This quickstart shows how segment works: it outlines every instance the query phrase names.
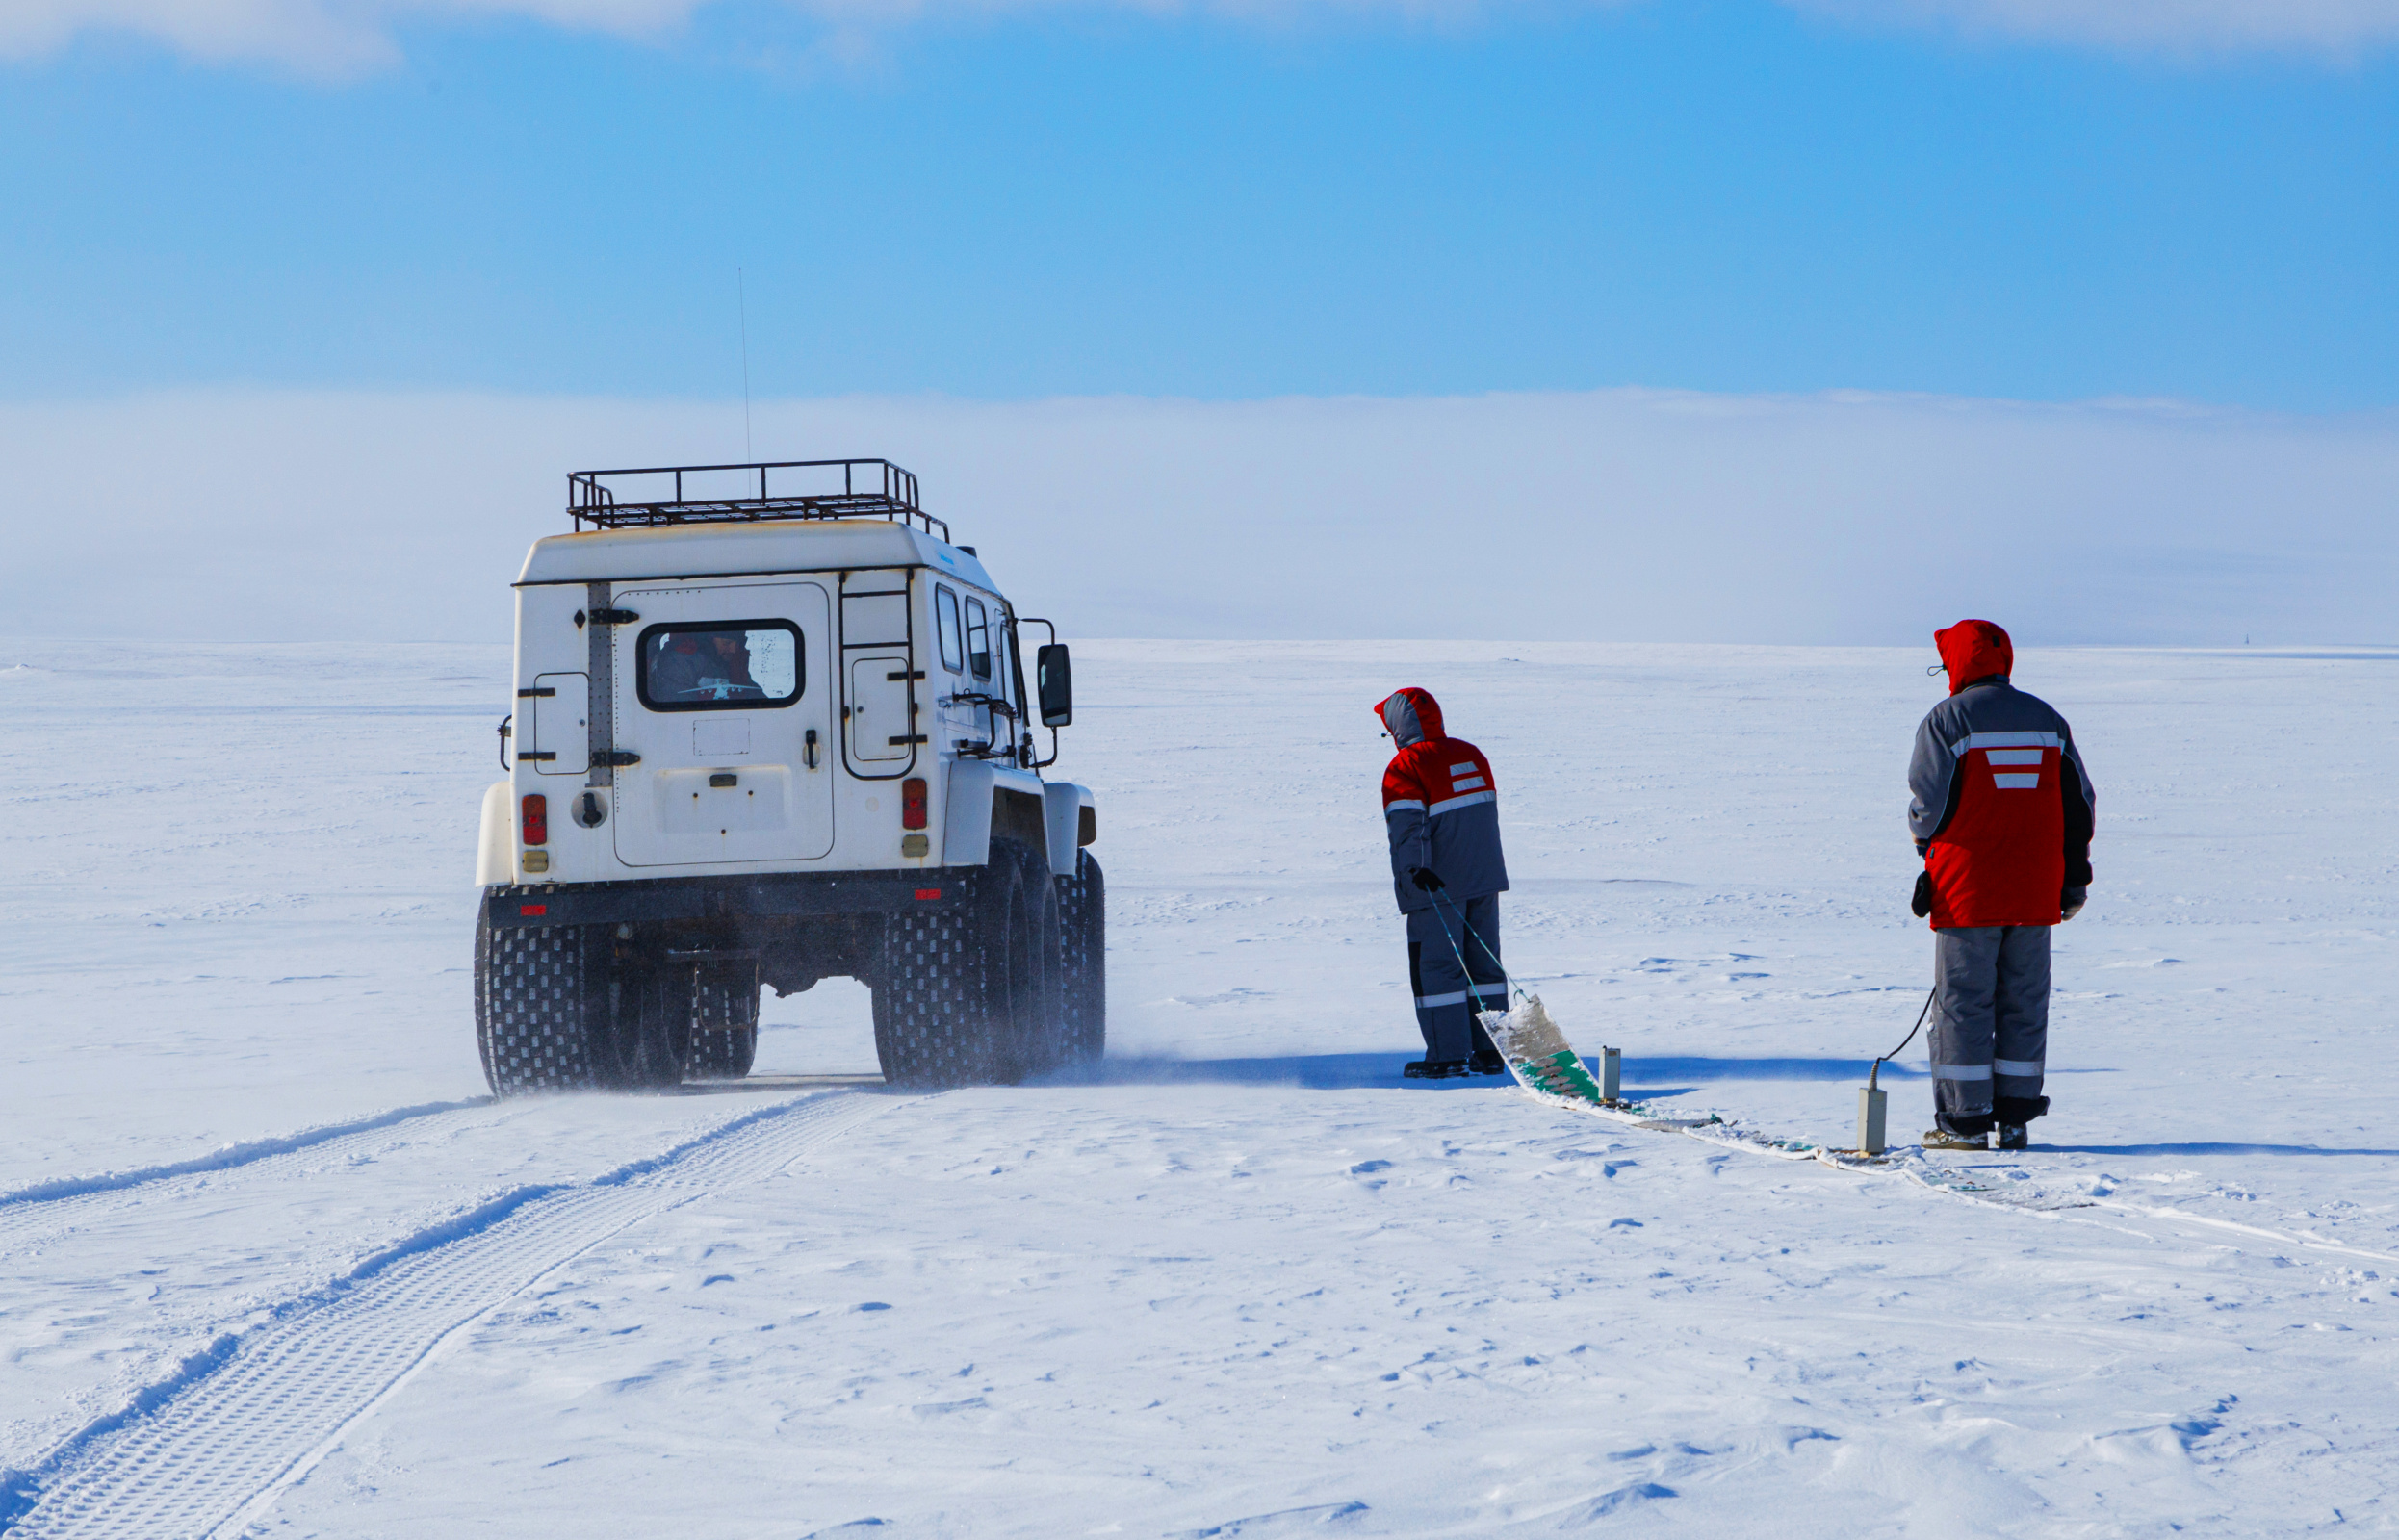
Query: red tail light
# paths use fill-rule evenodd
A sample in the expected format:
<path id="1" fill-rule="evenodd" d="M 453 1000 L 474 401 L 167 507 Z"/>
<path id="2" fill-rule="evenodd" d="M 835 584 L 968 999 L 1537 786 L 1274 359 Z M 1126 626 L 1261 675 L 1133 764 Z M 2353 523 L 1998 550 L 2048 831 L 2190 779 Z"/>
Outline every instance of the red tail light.
<path id="1" fill-rule="evenodd" d="M 927 826 L 927 782 L 919 778 L 911 778 L 902 782 L 902 827 L 907 830 L 924 830 Z"/>
<path id="2" fill-rule="evenodd" d="M 547 800 L 544 794 L 529 794 L 522 799 L 522 830 L 523 843 L 528 846 L 545 845 L 547 841 Z"/>

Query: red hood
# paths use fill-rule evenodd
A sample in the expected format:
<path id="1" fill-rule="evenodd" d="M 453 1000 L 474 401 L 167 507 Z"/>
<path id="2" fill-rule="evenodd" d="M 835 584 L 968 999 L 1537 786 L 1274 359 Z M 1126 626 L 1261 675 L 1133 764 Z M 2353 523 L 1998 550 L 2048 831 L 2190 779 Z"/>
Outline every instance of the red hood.
<path id="1" fill-rule="evenodd" d="M 1441 710 L 1433 697 L 1421 688 L 1409 687 L 1399 690 L 1377 705 L 1375 708 L 1398 747 L 1405 748 L 1418 741 L 1445 738 Z"/>
<path id="2" fill-rule="evenodd" d="M 1950 694 L 1978 680 L 2012 674 L 2013 658 L 2012 644 L 2006 630 L 1992 622 L 1969 619 L 1935 633 L 1935 640 L 1948 675 Z"/>

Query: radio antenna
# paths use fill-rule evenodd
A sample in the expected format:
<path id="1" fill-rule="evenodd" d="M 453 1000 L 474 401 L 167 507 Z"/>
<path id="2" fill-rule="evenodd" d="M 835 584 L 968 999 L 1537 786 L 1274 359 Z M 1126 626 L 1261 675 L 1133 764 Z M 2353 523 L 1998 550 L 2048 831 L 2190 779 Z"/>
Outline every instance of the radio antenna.
<path id="1" fill-rule="evenodd" d="M 745 458 L 754 458 L 751 424 L 750 384 L 746 341 L 746 282 L 743 269 L 736 267 L 737 301 L 739 308 L 741 366 L 744 412 Z"/>

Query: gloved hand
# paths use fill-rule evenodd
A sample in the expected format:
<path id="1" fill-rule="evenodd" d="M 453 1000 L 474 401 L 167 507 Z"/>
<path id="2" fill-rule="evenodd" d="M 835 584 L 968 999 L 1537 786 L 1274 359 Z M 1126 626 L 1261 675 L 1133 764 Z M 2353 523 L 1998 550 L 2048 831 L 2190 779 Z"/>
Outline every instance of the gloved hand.
<path id="1" fill-rule="evenodd" d="M 1932 883 L 1928 871 L 1920 871 L 1913 891 L 1910 904 L 1911 911 L 1917 917 L 1928 917 L 1932 910 L 1933 894 Z"/>
<path id="2" fill-rule="evenodd" d="M 2061 922 L 2074 918 L 2084 907 L 2088 896 L 2088 886 L 2066 887 L 2061 894 Z"/>
<path id="3" fill-rule="evenodd" d="M 1421 890 L 1431 892 L 1442 890 L 1445 886 L 1441 878 L 1430 868 L 1417 867 L 1410 869 L 1407 875 L 1414 886 Z"/>

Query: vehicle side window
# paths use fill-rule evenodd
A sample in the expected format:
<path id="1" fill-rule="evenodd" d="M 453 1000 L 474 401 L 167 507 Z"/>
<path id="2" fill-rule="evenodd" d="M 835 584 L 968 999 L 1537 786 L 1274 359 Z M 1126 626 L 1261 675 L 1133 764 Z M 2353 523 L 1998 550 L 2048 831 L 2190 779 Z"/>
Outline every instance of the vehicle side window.
<path id="1" fill-rule="evenodd" d="M 958 673 L 963 667 L 959 607 L 957 596 L 945 587 L 936 586 L 936 620 L 942 664 L 949 671 Z"/>
<path id="2" fill-rule="evenodd" d="M 969 597 L 965 603 L 967 654 L 972 676 L 978 681 L 990 681 L 993 672 L 989 624 L 984 603 Z"/>
<path id="3" fill-rule="evenodd" d="M 708 623 L 653 625 L 642 631 L 636 649 L 636 692 L 642 705 L 662 711 L 756 708 L 789 706 L 804 690 L 803 637 L 798 628 L 787 620 L 762 619 Z"/>

